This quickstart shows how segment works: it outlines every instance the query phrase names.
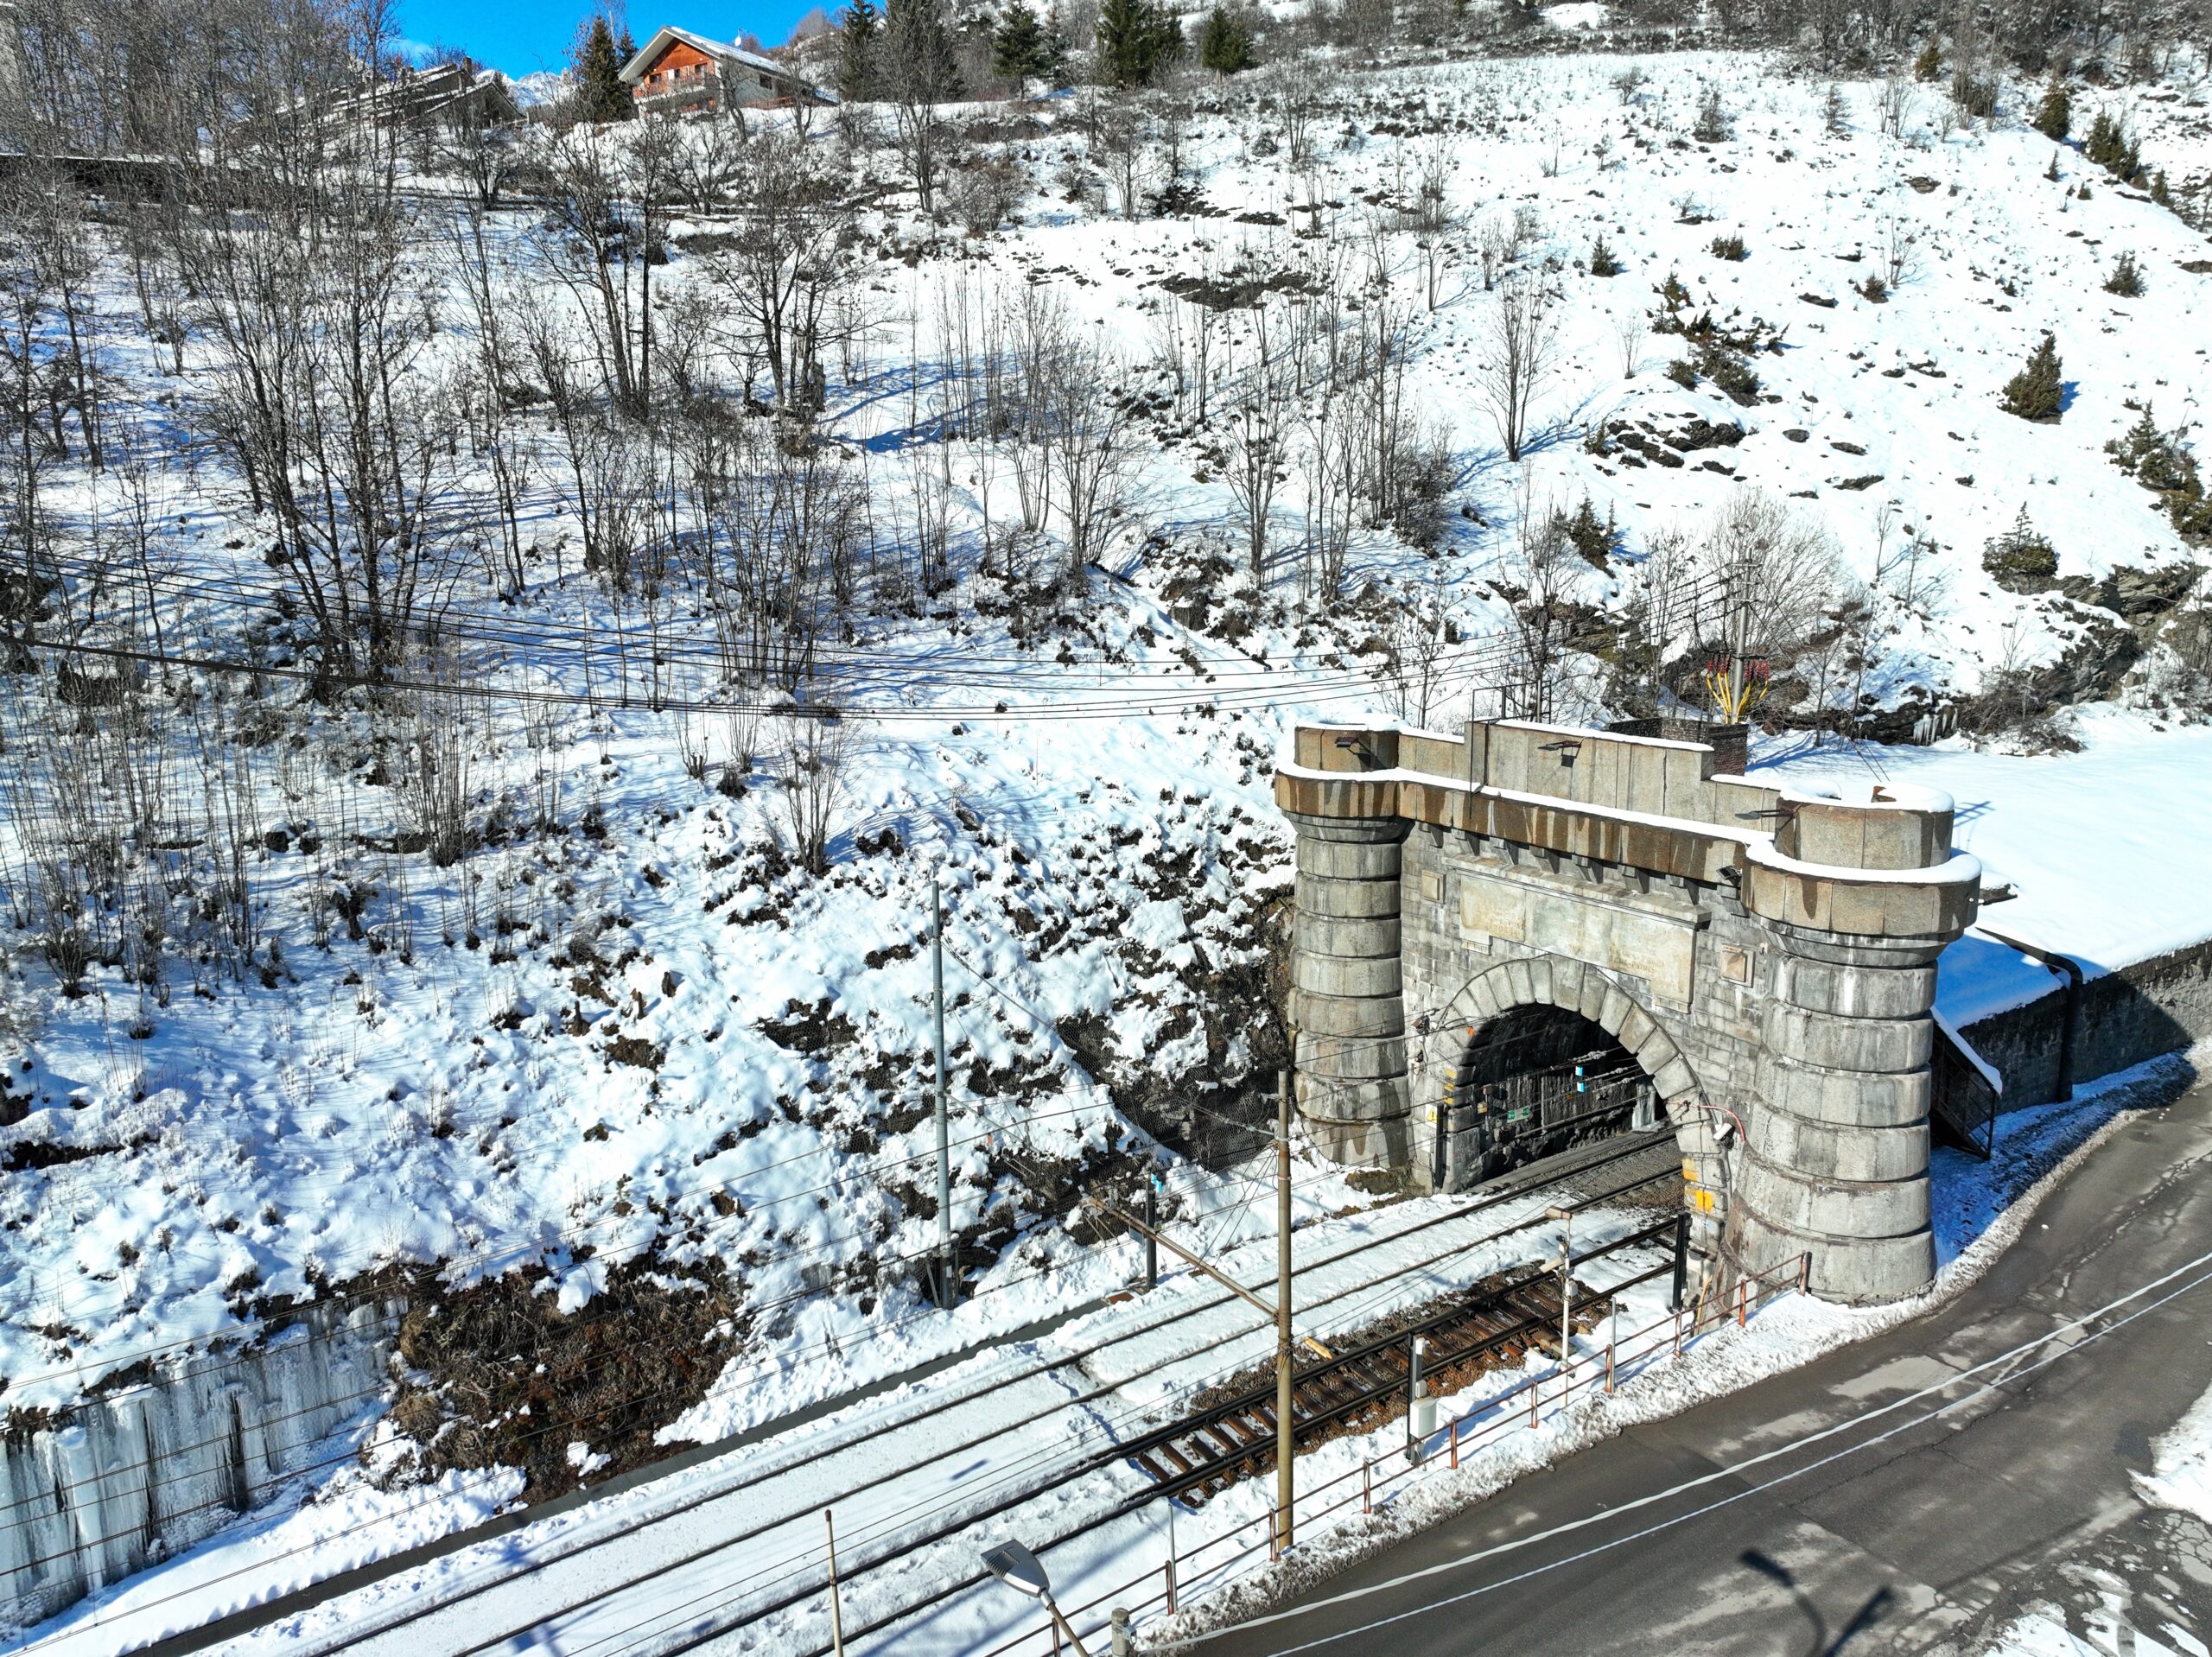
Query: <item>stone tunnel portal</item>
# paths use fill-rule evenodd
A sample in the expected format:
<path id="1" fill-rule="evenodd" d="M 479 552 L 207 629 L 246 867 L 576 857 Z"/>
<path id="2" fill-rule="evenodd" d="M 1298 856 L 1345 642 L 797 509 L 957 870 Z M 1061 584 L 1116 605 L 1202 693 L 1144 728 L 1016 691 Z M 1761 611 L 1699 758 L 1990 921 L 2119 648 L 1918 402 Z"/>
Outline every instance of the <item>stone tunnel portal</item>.
<path id="1" fill-rule="evenodd" d="M 1291 1005 L 1300 1113 L 1322 1153 L 1433 1185 L 1478 1178 L 1484 1166 L 1611 1127 L 1645 1089 L 1674 1127 L 1701 1286 L 1800 1263 L 1815 1293 L 1851 1304 L 1893 1300 L 1924 1289 L 1936 1270 L 1929 1189 L 1936 959 L 1976 916 L 1980 866 L 1952 846 L 1953 803 L 1940 792 L 1887 782 L 1793 790 L 1719 770 L 1707 744 L 1523 721 L 1469 721 L 1459 737 L 1392 727 L 1300 726 L 1275 775 L 1276 800 L 1298 833 Z"/>
<path id="2" fill-rule="evenodd" d="M 1459 1033 L 1463 1044 L 1440 1108 L 1434 1184 L 1452 1191 L 1580 1143 L 1657 1125 L 1655 1089 L 1636 1058 L 1599 1024 L 1568 1008 L 1537 1004 L 1519 1006 Z"/>

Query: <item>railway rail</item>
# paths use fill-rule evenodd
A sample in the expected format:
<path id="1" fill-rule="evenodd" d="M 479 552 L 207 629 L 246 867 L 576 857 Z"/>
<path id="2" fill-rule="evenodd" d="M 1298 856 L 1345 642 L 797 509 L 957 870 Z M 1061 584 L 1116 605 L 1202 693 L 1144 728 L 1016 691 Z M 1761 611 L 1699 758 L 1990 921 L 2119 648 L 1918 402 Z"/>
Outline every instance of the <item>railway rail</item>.
<path id="1" fill-rule="evenodd" d="M 583 1537 L 484 1578 L 413 1597 L 398 1616 L 366 1615 L 322 1639 L 302 1638 L 296 1647 L 324 1654 L 365 1647 L 476 1654 L 531 1642 L 538 1631 L 685 1569 L 725 1556 L 744 1567 L 721 1602 L 624 1649 L 686 1650 L 819 1597 L 824 1585 L 813 1549 L 761 1565 L 745 1552 L 794 1521 L 793 1513 L 762 1514 L 745 1499 L 852 1448 L 838 1438 L 795 1457 L 778 1457 L 694 1491 L 620 1532 Z M 1677 1173 L 1670 1150 L 1662 1165 L 1645 1172 L 1635 1163 L 1656 1159 L 1664 1132 L 1575 1156 L 1570 1165 L 1526 1167 L 1446 1210 L 1299 1264 L 1300 1278 L 1540 1193 L 1568 1195 L 1578 1207 L 1628 1198 Z M 855 1535 L 842 1573 L 848 1582 L 881 1569 L 1028 1501 L 1128 1458 L 1128 1445 L 1115 1442 L 997 1489 L 979 1507 L 956 1495 L 957 1513 L 871 1550 L 868 1534 Z M 1022 1382 L 1074 1371 L 1111 1347 L 1138 1341 L 1231 1305 L 1233 1296 L 1197 1295 L 1162 1315 L 942 1395 L 890 1424 L 899 1431 L 1012 1393 Z M 839 1484 L 842 1501 L 882 1489 L 953 1456 L 979 1449 L 1051 1415 L 1098 1404 L 1188 1355 L 1179 1351 L 1077 1393 L 1058 1392 L 1047 1407 L 1024 1413 L 989 1411 L 973 1433 L 935 1441 L 921 1462 L 873 1465 L 865 1478 Z M 505 1590 L 616 1542 L 634 1544 L 640 1531 L 660 1531 L 672 1544 L 648 1571 L 590 1573 L 591 1590 L 548 1607 L 539 1599 L 519 1625 L 504 1620 L 516 1612 L 492 1605 Z M 1399 1269 L 1416 1273 L 1473 1248 L 1548 1222 L 1537 1216 L 1427 1254 Z M 716 1508 L 743 1516 L 734 1532 L 702 1540 L 693 1524 Z M 1370 1279 L 1304 1304 L 1309 1314 L 1373 1292 Z M 912 1615 L 918 1606 L 907 1604 L 846 1633 L 855 1638 Z M 448 1636 L 466 1631 L 474 1637 L 448 1645 L 432 1631 L 442 1622 Z M 1607 1183 L 1605 1176 L 1624 1162 L 1629 1178 Z M 488 1622 L 504 1631 L 487 1638 L 475 1633 Z M 944 1584 L 931 1597 L 969 1585 Z M 1147 1489 L 1133 1505 L 1158 1498 Z"/>
<path id="2" fill-rule="evenodd" d="M 1293 1442 L 1304 1447 L 1410 1395 L 1413 1338 L 1426 1340 L 1425 1372 L 1440 1379 L 1517 1363 L 1533 1349 L 1557 1358 L 1563 1313 L 1556 1275 L 1535 1271 L 1510 1282 L 1478 1287 L 1429 1317 L 1399 1327 L 1294 1374 L 1292 1404 Z M 1154 1496 L 1176 1496 L 1196 1507 L 1239 1479 L 1271 1470 L 1276 1459 L 1276 1396 L 1271 1379 L 1125 1445 L 1124 1455 L 1155 1481 Z M 1577 1265 L 1675 1235 L 1679 1222 L 1671 1219 L 1577 1255 Z M 1610 1310 L 1612 1297 L 1578 1286 L 1570 1296 L 1578 1329 L 1588 1327 Z M 1672 1272 L 1671 1263 L 1647 1271 L 1615 1287 L 1614 1292 Z"/>

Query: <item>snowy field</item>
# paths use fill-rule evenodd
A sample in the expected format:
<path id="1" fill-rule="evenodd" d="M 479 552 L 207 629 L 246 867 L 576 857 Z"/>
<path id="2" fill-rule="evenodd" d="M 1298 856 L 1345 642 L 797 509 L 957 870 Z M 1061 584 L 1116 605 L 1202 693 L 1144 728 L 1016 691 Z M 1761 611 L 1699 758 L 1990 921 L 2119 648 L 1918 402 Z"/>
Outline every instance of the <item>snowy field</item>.
<path id="1" fill-rule="evenodd" d="M 2202 561 L 2106 452 L 2142 406 L 2192 422 L 2212 391 L 2205 245 L 2175 216 L 2021 124 L 2028 88 L 2010 86 L 1993 124 L 1952 125 L 1926 91 L 1898 136 L 1884 136 L 1873 83 L 1843 83 L 1843 131 L 1832 135 L 1826 88 L 1752 57 L 1650 60 L 1642 90 L 1614 88 L 1623 60 L 1575 56 L 1351 75 L 1314 121 L 1309 167 L 1240 103 L 1193 117 L 1185 150 L 1201 208 L 1128 223 L 1098 206 L 1073 109 L 1048 107 L 1026 146 L 1014 224 L 983 236 L 944 234 L 896 206 L 872 210 L 869 288 L 880 321 L 834 367 L 823 427 L 875 515 L 874 543 L 914 575 L 821 644 L 810 695 L 843 708 L 849 749 L 824 848 L 828 873 L 810 876 L 777 777 L 802 738 L 734 703 L 695 589 L 618 600 L 579 569 L 580 507 L 562 487 L 551 422 L 531 415 L 525 581 L 501 591 L 491 561 L 457 581 L 449 617 L 477 698 L 432 694 L 461 728 L 476 844 L 442 866 L 411 838 L 386 762 L 409 738 L 267 677 L 178 669 L 150 697 L 156 735 L 111 739 L 203 828 L 223 811 L 251 822 L 236 840 L 246 957 L 228 969 L 155 938 L 158 983 L 97 958 L 65 995 L 56 972 L 24 944 L 10 968 L 11 1092 L 29 1108 L 0 1134 L 0 1400 L 15 1412 L 62 1406 L 149 1357 L 251 1335 L 296 1301 L 418 1272 L 449 1290 L 533 1272 L 561 1311 L 597 1314 L 626 1268 L 672 1294 L 715 1296 L 698 1347 L 710 1374 L 645 1436 L 710 1440 L 1118 1287 L 1130 1270 L 1078 1225 L 1069 1190 L 1158 1170 L 1173 1221 L 1227 1252 L 1269 1223 L 1235 1166 L 1169 1154 L 1135 1117 L 1249 1109 L 1272 1038 L 1269 945 L 1290 888 L 1288 838 L 1271 804 L 1270 766 L 1300 717 L 1446 723 L 1497 711 L 1518 527 L 1586 498 L 1618 529 L 1613 553 L 1573 570 L 1562 602 L 1605 618 L 1637 600 L 1652 549 L 1673 529 L 1692 536 L 1744 485 L 1773 493 L 1833 535 L 1867 622 L 1852 665 L 1807 670 L 1831 711 L 1862 695 L 1885 710 L 1971 695 L 1991 676 L 2088 661 L 2126 632 L 2139 670 L 2107 689 L 2126 711 L 2078 720 L 2083 753 L 1811 747 L 1787 738 L 1763 757 L 1793 778 L 1866 766 L 1950 790 L 1963 844 L 2020 894 L 1989 924 L 2107 968 L 2212 933 L 2205 835 L 2211 744 L 2171 693 L 2181 671 L 2158 618 L 2000 588 L 1980 566 L 2024 508 L 2057 553 L 2057 579 L 2095 598 L 2115 574 Z M 1201 309 L 1164 288 L 1170 277 L 1275 283 L 1259 308 L 1208 314 L 1224 385 L 1251 357 L 1260 316 L 1327 287 L 1402 316 L 1410 352 L 1405 394 L 1449 486 L 1431 546 L 1363 521 L 1329 601 L 1316 601 L 1303 474 L 1284 486 L 1255 576 L 1223 470 L 1224 411 L 1194 407 L 1169 357 L 1188 354 Z M 1052 513 L 1027 540 L 1005 450 L 956 368 L 963 329 L 1042 292 L 1112 357 L 1148 410 L 1119 506 L 1072 595 L 1026 612 L 1016 565 L 1065 556 L 1066 525 Z M 163 371 L 118 259 L 101 270 L 105 353 L 165 533 L 147 583 L 168 650 L 290 660 L 243 480 L 219 458 L 180 459 L 179 398 L 206 395 L 204 357 Z M 137 1603 L 241 1603 L 518 1499 L 519 1476 L 501 1465 L 442 1470 L 423 1487 L 399 1480 L 407 1456 L 386 1438 L 322 1500 L 267 1515 L 67 1619 L 73 1647 Z M 1484 283 L 1477 230 L 1528 211 L 1516 269 L 1562 295 L 1559 373 L 1546 386 L 1524 465 L 1506 460 L 1478 371 L 1498 301 Z M 934 1245 L 929 1076 L 931 878 L 942 878 L 949 994 L 956 1219 L 970 1248 L 972 1311 L 950 1330 L 925 1311 L 918 1266 Z M 10 680 L 10 892 L 28 912 L 41 849 L 28 843 L 33 806 L 63 795 L 62 712 Z M 1665 371 L 1683 342 L 1652 329 L 1708 309 L 1729 327 L 1764 321 L 1747 403 Z M 2179 90 L 2108 94 L 2177 185 L 2212 164 L 2206 121 Z M 2048 986 L 2014 951 L 1971 939 L 1945 959 L 1946 1014 L 1961 1023 Z M 1997 390 L 2046 329 L 2056 332 L 2069 385 L 2064 418 L 2028 426 L 2003 412 Z M 1394 206 L 1433 162 L 1463 226 L 1432 263 Z M 529 214 L 499 220 L 493 273 L 509 295 L 563 305 L 531 262 Z M 666 294 L 713 295 L 704 218 L 676 225 Z M 121 521 L 121 484 L 55 468 L 55 500 L 87 522 Z M 1304 1217 L 1363 1217 L 1376 1202 L 1338 1173 L 1306 1169 Z M 1606 672 L 1580 656 L 1561 717 L 1606 717 Z M 448 310 L 439 350 L 472 337 L 454 276 L 424 252 Z M 1718 87 L 1734 136 L 1689 136 L 1706 86 Z M 2101 285 L 2123 250 L 2148 274 L 2141 298 Z M 1662 441 L 1701 422 L 1734 439 L 1682 451 Z M 595 1468 L 608 1448 L 580 1428 L 566 1456 Z M 1878 303 L 1862 295 L 1878 268 L 1895 276 Z M 1717 237 L 1741 235 L 1742 260 L 1715 257 Z"/>

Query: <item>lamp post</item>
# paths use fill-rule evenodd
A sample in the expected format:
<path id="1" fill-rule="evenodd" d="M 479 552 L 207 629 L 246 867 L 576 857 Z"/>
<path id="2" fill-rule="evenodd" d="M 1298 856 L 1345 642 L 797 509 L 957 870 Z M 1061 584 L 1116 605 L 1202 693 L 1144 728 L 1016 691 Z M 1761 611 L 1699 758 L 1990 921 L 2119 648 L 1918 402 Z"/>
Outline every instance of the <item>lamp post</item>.
<path id="1" fill-rule="evenodd" d="M 1033 1553 L 1020 1542 L 1009 1541 L 986 1551 L 981 1558 L 984 1565 L 996 1579 L 1028 1597 L 1039 1600 L 1045 1605 L 1055 1625 L 1066 1635 L 1077 1657 L 1090 1657 L 1076 1632 L 1056 1604 L 1045 1569 Z"/>

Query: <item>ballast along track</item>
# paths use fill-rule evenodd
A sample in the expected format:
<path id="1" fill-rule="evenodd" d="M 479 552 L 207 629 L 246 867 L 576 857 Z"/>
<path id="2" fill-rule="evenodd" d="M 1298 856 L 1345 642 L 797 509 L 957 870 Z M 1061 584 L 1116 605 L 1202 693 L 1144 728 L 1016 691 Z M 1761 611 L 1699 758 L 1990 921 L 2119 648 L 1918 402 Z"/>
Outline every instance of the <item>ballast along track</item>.
<path id="1" fill-rule="evenodd" d="M 1394 1391 L 1404 1394 L 1406 1341 L 1411 1335 L 1460 1324 L 1467 1335 L 1445 1367 L 1475 1365 L 1485 1345 L 1500 1354 L 1514 1340 L 1541 1345 L 1541 1324 L 1548 1322 L 1555 1347 L 1559 1315 L 1555 1267 L 1537 1267 L 1492 1288 L 1484 1304 L 1512 1307 L 1503 1326 L 1483 1331 L 1484 1315 L 1465 1303 L 1316 1365 L 1294 1379 L 1294 1438 L 1300 1446 L 1312 1445 Z M 969 1530 L 1042 1494 L 1190 1433 L 1194 1419 L 1185 1420 L 1081 1458 L 1054 1476 L 912 1538 L 842 1572 L 848 1586 L 874 1571 Z M 763 1619 L 821 1595 L 825 1584 L 818 1583 L 728 1616 L 709 1615 L 671 1644 L 646 1640 L 622 1648 L 623 1654 L 651 1649 L 662 1657 L 692 1652 Z M 860 1638 L 878 1634 L 991 1578 L 985 1571 L 934 1584 L 926 1598 L 843 1627 L 846 1648 Z M 1148 1507 L 1173 1490 L 1156 1485 L 1132 1494 L 1035 1546 L 1040 1551 L 1063 1544 Z M 1192 1488 L 1208 1481 L 1217 1489 L 1243 1476 L 1242 1465 L 1256 1453 L 1241 1445 L 1232 1451 L 1211 1451 L 1212 1462 L 1161 1483 Z M 1666 1219 L 1571 1257 L 1579 1267 L 1622 1250 L 1674 1237 L 1679 1220 L 1671 1213 Z M 1672 1273 L 1671 1260 L 1617 1284 L 1611 1294 Z M 809 1647 L 795 1657 L 835 1657 L 832 1646 Z M 1206 1413 L 1210 1418 L 1253 1401 L 1249 1395 Z M 1395 1345 L 1401 1362 L 1393 1379 L 1385 1352 Z M 1315 1403 L 1310 1414 L 1298 1404 L 1300 1387 Z M 1263 1405 L 1271 1435 L 1273 1403 L 1271 1387 Z M 1572 1184 L 1579 1168 L 1552 1187 Z M 1273 1466 L 1271 1441 L 1262 1466 Z M 1380 1365 L 1361 1374 L 1362 1362 Z M 1592 1299 L 1609 1306 L 1611 1295 Z"/>
<path id="2" fill-rule="evenodd" d="M 1587 1147 L 1567 1166 L 1535 1165 L 1491 1184 L 1465 1205 L 1300 1265 L 1300 1278 L 1321 1267 L 1536 1193 L 1562 1193 L 1580 1204 L 1622 1198 L 1673 1174 L 1672 1166 L 1609 1184 L 1604 1171 L 1627 1159 L 1650 1157 L 1665 1139 L 1663 1131 L 1628 1143 Z M 308 1648 L 323 1654 L 372 1643 L 381 1645 L 396 1634 L 619 1540 L 635 1540 L 632 1536 L 596 1539 L 445 1593 L 396 1617 L 372 1617 L 333 1636 L 302 1641 Z M 849 1582 L 1052 1489 L 1126 1459 L 1126 1447 L 1110 1444 L 1037 1481 L 1021 1480 L 1017 1489 L 877 1554 L 864 1556 L 860 1538 L 844 1574 Z M 719 1554 L 733 1553 L 788 1521 L 788 1516 L 748 1523 L 738 1534 L 679 1548 L 649 1573 L 627 1578 L 570 1601 L 492 1638 L 477 1638 L 461 1649 L 485 1653 L 664 1574 Z M 814 1578 L 810 1559 L 805 1583 L 778 1591 L 772 1577 L 739 1597 L 766 1592 L 766 1599 L 726 1616 L 709 1613 L 677 1634 L 669 1646 L 650 1641 L 663 1651 L 682 1651 L 820 1595 L 823 1584 Z M 720 1482 L 643 1521 L 649 1529 L 667 1526 L 675 1536 L 684 1516 L 801 1471 L 825 1452 L 810 1452 L 772 1468 Z M 1079 1363 L 1104 1347 L 1160 1330 L 1230 1304 L 1230 1296 L 1197 1300 L 1102 1341 L 1044 1360 L 995 1384 Z M 1471 1248 L 1544 1222 L 1532 1218 L 1412 1263 L 1416 1270 Z M 963 1394 L 943 1400 L 900 1422 L 901 1428 L 976 1401 Z M 982 1433 L 952 1448 L 974 1448 L 1021 1424 L 998 1419 Z M 1059 1402 L 1060 1408 L 1096 1401 L 1131 1379 L 1126 1375 L 1115 1383 Z M 908 1605 L 868 1627 L 848 1629 L 849 1639 L 914 1614 Z M 916 1468 L 904 1465 L 884 1470 L 861 1488 L 888 1483 Z M 1157 1494 L 1148 1491 L 1130 1506 L 1142 1506 Z M 184 1642 L 163 1641 L 161 1647 L 173 1650 Z M 941 1444 L 932 1459 L 948 1451 Z"/>
<path id="3" fill-rule="evenodd" d="M 1426 1337 L 1425 1373 L 1453 1381 L 1518 1362 L 1532 1349 L 1556 1356 L 1562 1311 L 1556 1279 L 1531 1273 L 1510 1283 L 1479 1287 L 1426 1320 L 1411 1323 L 1294 1374 L 1292 1409 L 1293 1438 L 1302 1448 L 1317 1443 L 1408 1396 L 1412 1337 Z M 1277 1423 L 1274 1384 L 1250 1387 L 1124 1446 L 1126 1457 L 1156 1482 L 1150 1496 L 1179 1496 L 1195 1507 L 1239 1480 L 1267 1472 L 1274 1466 Z M 1674 1235 L 1678 1222 L 1672 1218 L 1574 1257 L 1576 1265 Z M 1586 1327 L 1610 1310 L 1611 1298 L 1578 1288 L 1573 1301 L 1579 1327 Z M 1671 1263 L 1644 1272 L 1617 1286 L 1613 1293 L 1671 1272 Z"/>

